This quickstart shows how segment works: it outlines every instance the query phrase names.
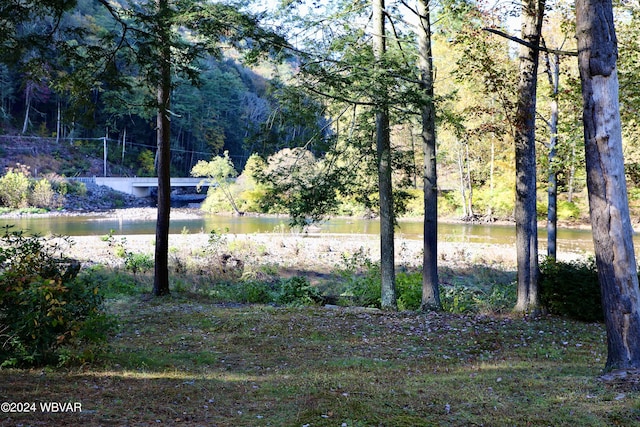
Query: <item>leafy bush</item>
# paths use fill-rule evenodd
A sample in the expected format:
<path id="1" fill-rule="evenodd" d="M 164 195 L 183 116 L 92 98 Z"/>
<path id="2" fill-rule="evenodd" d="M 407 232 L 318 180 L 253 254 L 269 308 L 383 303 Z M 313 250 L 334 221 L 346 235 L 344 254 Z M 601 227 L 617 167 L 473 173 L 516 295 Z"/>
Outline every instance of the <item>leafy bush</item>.
<path id="1" fill-rule="evenodd" d="M 151 255 L 142 253 L 126 252 L 125 261 L 125 269 L 132 272 L 135 276 L 139 272 L 144 273 L 154 268 L 154 260 Z"/>
<path id="2" fill-rule="evenodd" d="M 477 311 L 477 299 L 479 295 L 479 290 L 460 284 L 454 284 L 450 286 L 440 286 L 440 292 L 441 304 L 444 311 L 457 314 Z"/>
<path id="3" fill-rule="evenodd" d="M 486 312 L 499 313 L 509 311 L 516 305 L 516 286 L 515 281 L 511 283 L 494 283 L 489 292 L 483 293 L 477 297 L 476 303 L 480 312 Z"/>
<path id="4" fill-rule="evenodd" d="M 289 279 L 284 279 L 280 281 L 280 288 L 276 296 L 275 300 L 278 304 L 291 305 L 315 305 L 322 302 L 323 298 L 318 289 L 312 286 L 306 278 L 297 276 Z"/>
<path id="5" fill-rule="evenodd" d="M 25 236 L 22 232 L 11 231 L 8 226 L 0 240 L 0 289 L 4 290 L 0 296 L 0 322 L 5 328 L 0 355 L 0 366 L 50 364 L 73 359 L 84 360 L 94 357 L 100 347 L 106 340 L 106 335 L 113 326 L 112 320 L 102 310 L 103 297 L 95 283 L 85 281 L 78 275 L 80 268 L 79 262 L 62 257 L 64 245 L 52 239 Z"/>
<path id="6" fill-rule="evenodd" d="M 243 281 L 234 285 L 233 286 L 233 293 L 232 297 L 234 302 L 254 304 L 266 304 L 274 301 L 274 292 L 273 285 L 266 282 L 248 280 L 250 281 Z"/>
<path id="7" fill-rule="evenodd" d="M 66 181 L 67 193 L 71 195 L 84 196 L 86 196 L 87 192 L 87 187 L 85 183 L 84 182 L 72 180 L 73 181 Z"/>
<path id="8" fill-rule="evenodd" d="M 342 296 L 347 299 L 349 304 L 366 307 L 381 308 L 381 273 L 379 263 L 375 263 L 369 258 L 369 254 L 362 248 L 351 255 L 343 254 L 342 259 L 344 267 L 340 273 L 346 283 L 344 292 Z"/>
<path id="9" fill-rule="evenodd" d="M 22 208 L 28 206 L 28 201 L 30 186 L 29 178 L 24 170 L 16 169 L 10 169 L 4 176 L 0 177 L 0 199 L 3 205 L 12 208 Z"/>
<path id="10" fill-rule="evenodd" d="M 512 217 L 515 204 L 515 195 L 514 191 L 515 185 L 513 177 L 504 175 L 495 177 L 495 183 L 493 189 L 487 186 L 474 190 L 474 206 L 477 212 L 481 212 L 485 213 L 490 211 L 494 217 L 507 218 Z"/>
<path id="11" fill-rule="evenodd" d="M 563 220 L 572 220 L 579 219 L 581 215 L 580 208 L 575 204 L 577 203 L 561 200 L 557 201 L 557 215 L 558 219 Z"/>
<path id="12" fill-rule="evenodd" d="M 422 274 L 418 272 L 409 273 L 401 272 L 396 275 L 396 288 L 398 296 L 398 306 L 399 310 L 419 310 L 422 303 Z"/>
<path id="13" fill-rule="evenodd" d="M 592 257 L 586 261 L 564 262 L 556 261 L 550 258 L 542 262 L 540 268 L 541 273 L 540 280 L 541 303 L 550 313 L 585 321 L 603 321 L 600 289 L 595 261 Z"/>
<path id="14" fill-rule="evenodd" d="M 51 184 L 48 180 L 43 178 L 36 181 L 33 188 L 29 198 L 31 206 L 50 209 L 58 206 L 56 202 L 56 196 Z"/>

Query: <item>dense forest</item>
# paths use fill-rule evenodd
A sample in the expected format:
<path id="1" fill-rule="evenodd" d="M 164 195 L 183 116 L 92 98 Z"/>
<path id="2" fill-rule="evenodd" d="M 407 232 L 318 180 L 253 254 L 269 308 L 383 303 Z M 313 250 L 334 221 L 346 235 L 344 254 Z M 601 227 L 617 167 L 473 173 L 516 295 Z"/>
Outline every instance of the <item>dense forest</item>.
<path id="1" fill-rule="evenodd" d="M 18 62 L 6 61 L 0 65 L 1 130 L 4 135 L 31 135 L 69 141 L 80 150 L 102 152 L 102 138 L 107 136 L 110 146 L 112 174 L 132 174 L 154 176 L 155 135 L 154 106 L 142 77 L 133 70 L 129 70 L 132 74 L 110 75 L 108 70 L 85 92 L 75 93 L 77 82 L 64 81 L 70 74 L 79 71 L 72 66 L 58 63 L 64 55 L 51 46 L 34 48 L 33 56 L 44 50 L 50 57 L 24 57 Z M 302 121 L 297 116 L 294 94 L 290 94 L 283 81 L 291 72 L 294 62 L 285 62 L 281 65 L 262 63 L 250 68 L 241 64 L 237 52 L 230 50 L 218 57 L 205 55 L 197 60 L 198 74 L 197 83 L 180 76 L 174 84 L 172 103 L 172 174 L 186 177 L 197 162 L 228 151 L 236 166 L 241 169 L 251 153 L 267 156 L 280 148 L 296 143 L 293 133 L 302 138 L 322 125 L 323 118 L 320 114 Z M 52 17 L 44 17 L 42 21 L 25 24 L 21 30 L 29 33 L 30 37 L 42 36 L 55 24 L 69 39 L 61 41 L 67 44 L 84 42 L 76 39 L 79 34 L 85 38 L 89 32 L 105 32 L 115 25 L 109 10 L 90 0 L 80 0 L 72 12 L 64 15 L 57 24 Z M 81 175 L 87 172 L 79 168 L 76 173 Z"/>

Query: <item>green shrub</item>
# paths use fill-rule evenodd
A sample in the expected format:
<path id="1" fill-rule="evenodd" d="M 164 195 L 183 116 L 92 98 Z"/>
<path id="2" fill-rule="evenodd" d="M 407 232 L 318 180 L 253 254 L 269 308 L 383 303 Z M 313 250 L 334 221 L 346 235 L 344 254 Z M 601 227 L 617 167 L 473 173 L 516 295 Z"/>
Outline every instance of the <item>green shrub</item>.
<path id="1" fill-rule="evenodd" d="M 460 198 L 459 194 L 455 191 L 442 191 L 438 197 L 438 210 L 440 215 L 452 215 L 459 211 L 461 207 L 460 202 Z"/>
<path id="2" fill-rule="evenodd" d="M 487 313 L 500 313 L 512 310 L 516 303 L 516 286 L 515 281 L 511 283 L 494 283 L 490 290 L 477 296 L 476 304 L 478 307 L 479 311 Z"/>
<path id="3" fill-rule="evenodd" d="M 7 227 L 0 243 L 0 288 L 4 291 L 0 295 L 0 322 L 5 328 L 0 355 L 0 366 L 39 365 L 81 360 L 93 359 L 102 345 L 106 342 L 106 336 L 113 326 L 112 319 L 107 316 L 102 309 L 103 298 L 96 283 L 84 281 L 78 274 L 81 264 L 62 256 L 63 247 L 60 243 L 38 237 L 29 237 L 20 232 L 13 232 Z"/>
<path id="4" fill-rule="evenodd" d="M 30 200 L 30 205 L 35 207 L 42 208 L 52 209 L 58 206 L 56 202 L 56 196 L 51 184 L 48 180 L 43 178 L 35 182 L 34 186 L 29 198 Z"/>
<path id="5" fill-rule="evenodd" d="M 450 286 L 440 286 L 440 292 L 441 304 L 444 311 L 458 314 L 478 311 L 477 310 L 477 300 L 480 292 L 476 289 L 460 284 L 454 284 Z"/>
<path id="6" fill-rule="evenodd" d="M 4 176 L 0 177 L 0 199 L 3 205 L 15 209 L 26 207 L 28 206 L 28 202 L 30 183 L 28 176 L 24 171 L 11 169 Z"/>
<path id="7" fill-rule="evenodd" d="M 557 218 L 561 220 L 575 220 L 580 218 L 581 214 L 580 208 L 574 203 L 562 200 L 557 201 Z"/>
<path id="8" fill-rule="evenodd" d="M 315 305 L 322 302 L 323 298 L 318 289 L 312 286 L 306 278 L 297 276 L 289 279 L 282 279 L 280 282 L 280 287 L 275 298 L 275 302 L 279 304 L 300 306 L 309 305 Z"/>
<path id="9" fill-rule="evenodd" d="M 206 212 L 213 213 L 229 212 L 233 209 L 228 199 L 225 195 L 221 188 L 214 187 L 210 187 L 207 193 L 207 196 L 205 200 L 201 205 L 201 209 Z"/>
<path id="10" fill-rule="evenodd" d="M 422 303 L 422 274 L 419 272 L 410 273 L 400 272 L 396 275 L 396 287 L 398 298 L 398 306 L 399 310 L 419 310 Z"/>
<path id="11" fill-rule="evenodd" d="M 274 301 L 275 297 L 275 293 L 272 285 L 267 282 L 247 280 L 233 285 L 233 293 L 232 298 L 234 302 L 254 304 L 266 304 Z"/>
<path id="12" fill-rule="evenodd" d="M 87 187 L 85 183 L 84 182 L 72 180 L 73 181 L 66 181 L 67 185 L 67 193 L 71 195 L 75 195 L 83 197 L 87 194 Z"/>
<path id="13" fill-rule="evenodd" d="M 154 268 L 154 260 L 152 256 L 148 254 L 140 253 L 126 252 L 125 257 L 125 269 L 132 272 L 135 275 L 140 272 L 140 273 L 144 273 Z"/>
<path id="14" fill-rule="evenodd" d="M 547 259 L 541 263 L 540 289 L 541 303 L 550 313 L 585 321 L 603 321 L 600 289 L 595 262 L 592 258 L 585 261 L 563 262 Z"/>
<path id="15" fill-rule="evenodd" d="M 369 257 L 368 253 L 362 248 L 351 255 L 343 254 L 342 259 L 344 266 L 340 273 L 345 282 L 345 290 L 341 297 L 346 298 L 348 305 L 381 308 L 381 272 L 379 263 L 374 263 Z"/>
<path id="16" fill-rule="evenodd" d="M 493 216 L 503 218 L 512 217 L 515 204 L 514 182 L 512 176 L 497 176 L 494 180 L 494 188 L 492 189 L 487 186 L 478 189 L 474 189 L 474 203 L 476 211 L 485 213 L 491 211 Z"/>

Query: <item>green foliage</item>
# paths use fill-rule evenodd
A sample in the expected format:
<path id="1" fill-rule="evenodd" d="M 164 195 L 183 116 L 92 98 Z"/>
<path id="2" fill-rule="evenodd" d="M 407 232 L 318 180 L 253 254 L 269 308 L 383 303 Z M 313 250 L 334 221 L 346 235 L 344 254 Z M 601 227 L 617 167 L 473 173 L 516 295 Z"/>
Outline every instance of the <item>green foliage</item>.
<path id="1" fill-rule="evenodd" d="M 52 209 L 58 206 L 55 193 L 49 180 L 43 178 L 36 181 L 33 187 L 33 189 L 29 197 L 30 205 L 35 207 Z"/>
<path id="2" fill-rule="evenodd" d="M 460 203 L 460 199 L 454 191 L 448 191 L 442 192 L 438 199 L 438 210 L 441 215 L 453 215 L 461 208 Z"/>
<path id="3" fill-rule="evenodd" d="M 559 200 L 557 203 L 557 218 L 560 220 L 576 220 L 581 217 L 581 213 L 580 209 L 576 204 L 576 203 L 563 200 Z"/>
<path id="4" fill-rule="evenodd" d="M 26 207 L 28 204 L 30 184 L 29 178 L 25 171 L 20 169 L 9 169 L 4 176 L 0 177 L 0 199 L 3 205 L 14 209 Z"/>
<path id="5" fill-rule="evenodd" d="M 117 241 L 113 234 L 114 230 L 111 230 L 107 235 L 101 237 L 102 241 L 107 242 L 108 246 L 112 248 L 114 256 L 124 259 L 125 270 L 129 271 L 135 275 L 139 273 L 144 273 L 154 268 L 154 259 L 150 254 L 132 252 L 127 247 L 127 240 L 124 236 Z"/>
<path id="6" fill-rule="evenodd" d="M 148 289 L 138 285 L 137 281 L 129 274 L 124 274 L 117 270 L 109 270 L 104 266 L 99 264 L 89 268 L 83 269 L 81 273 L 83 281 L 87 283 L 96 283 L 100 284 L 100 292 L 105 299 L 114 298 L 125 296 L 137 295 L 148 291 Z"/>
<path id="7" fill-rule="evenodd" d="M 492 212 L 493 216 L 501 218 L 510 218 L 513 214 L 515 203 L 515 196 L 513 179 L 509 177 L 497 177 L 493 190 L 488 185 L 474 191 L 474 205 L 483 212 Z"/>
<path id="8" fill-rule="evenodd" d="M 155 158 L 154 154 L 151 150 L 145 149 L 138 154 L 138 163 L 139 167 L 137 171 L 137 175 L 142 177 L 155 175 Z"/>
<path id="9" fill-rule="evenodd" d="M 399 310 L 419 310 L 422 303 L 422 274 L 419 272 L 399 272 L 396 276 L 396 289 L 398 297 L 398 301 L 397 301 Z"/>
<path id="10" fill-rule="evenodd" d="M 268 211 L 265 207 L 265 200 L 267 196 L 267 186 L 258 181 L 258 177 L 263 175 L 266 167 L 266 163 L 258 154 L 252 154 L 249 158 L 242 173 L 236 181 L 239 193 L 237 197 L 239 207 L 244 212 L 256 212 L 265 213 Z"/>
<path id="11" fill-rule="evenodd" d="M 87 189 L 86 184 L 80 181 L 75 181 L 64 181 L 66 189 L 65 193 L 62 193 L 62 191 L 59 191 L 60 194 L 65 194 L 81 196 L 85 196 L 87 193 Z"/>
<path id="12" fill-rule="evenodd" d="M 274 301 L 275 291 L 273 285 L 267 282 L 251 280 L 246 280 L 229 286 L 232 288 L 231 297 L 234 302 L 256 304 L 266 304 Z"/>
<path id="13" fill-rule="evenodd" d="M 82 361 L 93 359 L 106 341 L 107 335 L 114 323 L 102 310 L 103 297 L 97 283 L 85 281 L 79 274 L 80 264 L 60 256 L 64 248 L 60 243 L 37 237 L 29 237 L 20 232 L 12 231 L 7 228 L 1 239 L 0 256 L 0 288 L 4 289 L 0 297 L 0 323 L 5 326 L 3 345 L 0 349 L 0 364 L 5 366 L 38 365 L 66 362 L 72 359 Z"/>
<path id="14" fill-rule="evenodd" d="M 595 261 L 593 258 L 584 261 L 562 262 L 547 258 L 540 266 L 540 291 L 541 303 L 550 313 L 585 321 L 603 321 L 603 314 L 600 289 Z"/>
<path id="15" fill-rule="evenodd" d="M 455 284 L 451 286 L 442 286 L 440 289 L 440 295 L 442 307 L 444 311 L 457 314 L 476 311 L 476 298 L 479 294 L 479 290 L 460 284 Z"/>
<path id="16" fill-rule="evenodd" d="M 202 203 L 200 208 L 204 211 L 210 213 L 220 213 L 231 212 L 233 208 L 227 197 L 221 189 L 214 187 L 210 187 L 207 193 L 207 197 Z"/>
<path id="17" fill-rule="evenodd" d="M 227 151 L 225 151 L 223 156 L 216 156 L 210 161 L 200 161 L 191 169 L 191 175 L 195 177 L 205 177 L 207 182 L 212 186 L 224 186 L 228 185 L 229 180 L 236 177 L 237 173 Z"/>
<path id="18" fill-rule="evenodd" d="M 480 312 L 491 313 L 502 313 L 510 311 L 516 305 L 516 284 L 512 282 L 510 283 L 494 283 L 488 292 L 482 293 L 476 302 Z"/>
<path id="19" fill-rule="evenodd" d="M 222 194 L 233 210 L 239 212 L 231 190 L 231 180 L 238 176 L 227 151 L 225 151 L 223 156 L 217 156 L 208 162 L 200 160 L 191 170 L 191 175 L 195 177 L 204 177 L 209 186 L 209 190 L 207 195 L 207 199 L 211 198 L 216 199 L 216 202 L 210 202 L 205 204 L 210 212 L 219 212 L 222 210 L 217 210 L 217 206 L 220 202 L 218 195 Z"/>
<path id="20" fill-rule="evenodd" d="M 361 248 L 353 254 L 343 254 L 342 259 L 344 266 L 340 273 L 345 282 L 345 290 L 342 296 L 347 299 L 347 303 L 359 306 L 381 308 L 381 284 L 380 267 L 379 263 L 374 263 L 370 258 L 368 252 Z"/>
<path id="21" fill-rule="evenodd" d="M 154 260 L 152 256 L 148 254 L 128 252 L 126 252 L 125 257 L 125 269 L 132 272 L 135 276 L 138 273 L 144 273 L 154 268 Z"/>
<path id="22" fill-rule="evenodd" d="M 311 222 L 317 221 L 330 214 L 337 212 L 338 206 L 337 193 L 343 182 L 344 177 L 339 168 L 329 165 L 323 160 L 317 160 L 311 151 L 301 148 L 290 149 L 286 148 L 269 157 L 268 166 L 259 181 L 265 185 L 267 189 L 264 201 L 267 205 L 263 206 L 265 210 L 270 211 L 275 207 L 276 211 L 285 212 L 290 216 L 292 225 L 304 226 Z"/>
<path id="23" fill-rule="evenodd" d="M 280 279 L 279 288 L 275 297 L 275 302 L 279 304 L 298 306 L 315 305 L 321 303 L 323 299 L 321 293 L 316 287 L 312 286 L 306 278 L 297 276 L 287 279 Z"/>
<path id="24" fill-rule="evenodd" d="M 408 195 L 406 199 L 405 207 L 405 215 L 409 216 L 416 217 L 424 215 L 424 200 L 423 191 L 420 189 L 412 189 L 405 190 Z"/>

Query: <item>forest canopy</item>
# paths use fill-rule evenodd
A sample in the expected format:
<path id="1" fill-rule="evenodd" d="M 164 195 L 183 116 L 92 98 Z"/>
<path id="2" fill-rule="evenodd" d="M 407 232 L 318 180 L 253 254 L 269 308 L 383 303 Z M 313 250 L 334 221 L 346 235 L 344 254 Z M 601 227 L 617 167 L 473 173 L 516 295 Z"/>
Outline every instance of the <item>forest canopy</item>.
<path id="1" fill-rule="evenodd" d="M 421 213 L 419 184 L 423 155 L 420 149 L 418 108 L 422 102 L 416 75 L 417 46 L 402 2 L 391 2 L 387 8 L 393 23 L 385 60 L 389 70 L 383 83 L 370 66 L 373 60 L 367 31 L 369 8 L 336 4 L 296 9 L 296 1 L 272 15 L 257 13 L 265 22 L 278 24 L 278 29 L 289 36 L 289 46 L 270 58 L 248 55 L 233 40 L 211 49 L 187 24 L 176 28 L 176 43 L 184 48 L 174 61 L 191 65 L 175 70 L 172 89 L 171 122 L 171 170 L 173 176 L 188 176 L 199 161 L 209 161 L 226 152 L 239 174 L 252 154 L 265 160 L 282 150 L 300 147 L 311 151 L 327 175 L 316 180 L 336 188 L 316 194 L 331 212 L 371 215 L 378 208 L 372 107 L 378 82 L 389 89 L 396 211 L 417 214 Z M 71 142 L 79 153 L 97 153 L 105 136 L 109 139 L 109 175 L 155 175 L 156 157 L 154 87 L 145 81 L 146 74 L 154 72 L 153 64 L 135 65 L 129 55 L 146 55 L 142 35 L 132 30 L 145 3 L 141 1 L 53 0 L 36 2 L 5 1 L 0 7 L 5 30 L 0 37 L 0 134 L 27 135 Z M 517 62 L 513 42 L 483 29 L 488 27 L 510 32 L 509 11 L 463 2 L 434 3 L 433 49 L 435 101 L 437 121 L 439 213 L 470 219 L 512 219 L 514 204 L 514 161 L 512 133 Z M 585 220 L 587 215 L 579 83 L 575 58 L 559 56 L 559 91 L 555 95 L 547 77 L 556 58 L 543 54 L 538 81 L 538 170 L 555 170 L 558 182 L 558 216 L 564 220 Z M 622 117 L 631 208 L 634 213 L 640 200 L 637 120 L 638 38 L 634 20 L 639 8 L 627 3 L 617 6 Z M 573 13 L 570 3 L 558 2 L 547 12 L 542 34 L 546 47 L 575 51 Z M 549 106 L 555 98 L 559 109 L 557 154 L 551 163 L 547 155 Z M 89 172 L 82 164 L 53 172 L 83 176 Z M 548 184 L 548 173 L 538 174 L 538 188 L 544 190 Z M 539 215 L 546 212 L 546 199 L 539 193 Z M 128 31 L 123 35 L 121 19 L 126 19 Z"/>

